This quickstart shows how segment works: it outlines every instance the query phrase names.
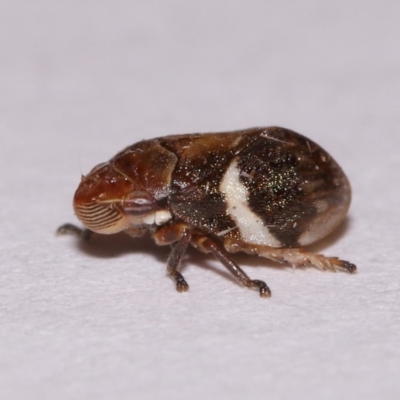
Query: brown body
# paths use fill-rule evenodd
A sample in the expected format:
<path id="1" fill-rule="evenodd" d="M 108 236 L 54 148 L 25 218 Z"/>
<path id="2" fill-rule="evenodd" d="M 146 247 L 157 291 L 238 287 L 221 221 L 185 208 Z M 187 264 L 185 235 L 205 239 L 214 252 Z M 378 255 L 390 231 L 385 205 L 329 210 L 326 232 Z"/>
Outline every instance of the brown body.
<path id="1" fill-rule="evenodd" d="M 339 166 L 325 150 L 305 137 L 287 129 L 272 127 L 256 128 L 233 132 L 168 136 L 140 142 L 123 150 L 108 162 L 95 167 L 82 181 L 75 195 L 74 206 L 77 216 L 90 230 L 101 233 L 112 233 L 124 231 L 136 237 L 149 230 L 158 244 L 174 244 L 168 264 L 169 273 L 176 279 L 178 290 L 187 290 L 187 285 L 177 269 L 189 242 L 203 252 L 212 252 L 244 285 L 259 288 L 262 295 L 267 296 L 271 292 L 263 282 L 250 280 L 230 258 L 226 252 L 242 251 L 301 266 L 311 264 L 323 269 L 344 268 L 354 272 L 355 265 L 333 258 L 328 258 L 298 249 L 326 236 L 344 219 L 350 203 L 351 192 L 348 180 Z"/>

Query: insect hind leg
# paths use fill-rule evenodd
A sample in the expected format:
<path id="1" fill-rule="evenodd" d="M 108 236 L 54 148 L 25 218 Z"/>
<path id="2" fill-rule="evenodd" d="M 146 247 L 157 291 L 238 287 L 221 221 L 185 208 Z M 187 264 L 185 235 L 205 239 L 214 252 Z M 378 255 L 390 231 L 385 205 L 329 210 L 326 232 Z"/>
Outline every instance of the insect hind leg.
<path id="1" fill-rule="evenodd" d="M 267 258 L 280 263 L 285 263 L 293 266 L 294 267 L 307 267 L 312 266 L 322 270 L 328 270 L 334 272 L 342 270 L 352 273 L 356 272 L 357 269 L 355 265 L 347 261 L 342 260 L 337 257 L 327 257 L 321 254 L 309 252 L 302 248 L 275 248 L 267 246 L 248 244 L 241 241 L 237 241 L 230 239 L 225 239 L 224 246 L 227 251 L 231 253 L 242 252 Z"/>

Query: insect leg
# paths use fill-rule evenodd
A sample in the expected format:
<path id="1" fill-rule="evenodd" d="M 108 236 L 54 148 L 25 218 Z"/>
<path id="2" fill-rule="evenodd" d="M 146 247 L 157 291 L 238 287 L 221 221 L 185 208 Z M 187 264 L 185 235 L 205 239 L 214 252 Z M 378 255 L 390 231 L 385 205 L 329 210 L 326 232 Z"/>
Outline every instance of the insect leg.
<path id="1" fill-rule="evenodd" d="M 347 261 L 342 260 L 336 257 L 327 257 L 321 254 L 312 253 L 300 248 L 276 248 L 243 243 L 244 242 L 227 239 L 224 243 L 224 247 L 231 253 L 242 251 L 250 254 L 257 255 L 282 263 L 286 263 L 295 267 L 302 267 L 313 266 L 321 270 L 329 270 L 335 272 L 338 270 L 344 270 L 353 274 L 357 269 L 355 265 Z"/>
<path id="2" fill-rule="evenodd" d="M 66 223 L 58 228 L 56 232 L 57 235 L 65 235 L 67 234 L 76 236 L 84 240 L 89 240 L 91 236 L 93 233 L 91 230 L 87 229 L 82 229 L 78 227 L 75 225 L 68 223 Z"/>
<path id="3" fill-rule="evenodd" d="M 188 290 L 189 286 L 188 284 L 180 272 L 177 271 L 177 269 L 180 265 L 182 259 L 186 251 L 191 239 L 189 232 L 185 231 L 182 235 L 181 239 L 172 245 L 172 250 L 168 258 L 167 263 L 167 271 L 170 276 L 175 280 L 176 284 L 176 289 L 180 292 L 184 292 Z"/>
<path id="4" fill-rule="evenodd" d="M 271 292 L 269 288 L 266 283 L 260 280 L 254 280 L 250 279 L 248 275 L 231 259 L 226 251 L 218 244 L 213 240 L 207 237 L 198 235 L 193 235 L 192 242 L 196 248 L 204 252 L 213 254 L 232 274 L 243 286 L 250 288 L 254 288 L 258 289 L 261 297 L 271 297 Z"/>

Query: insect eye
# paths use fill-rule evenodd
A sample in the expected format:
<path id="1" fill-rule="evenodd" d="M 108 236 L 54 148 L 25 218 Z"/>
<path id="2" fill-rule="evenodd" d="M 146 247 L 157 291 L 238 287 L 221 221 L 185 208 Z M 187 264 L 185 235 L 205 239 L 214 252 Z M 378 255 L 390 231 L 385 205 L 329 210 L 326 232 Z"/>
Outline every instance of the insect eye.
<path id="1" fill-rule="evenodd" d="M 122 204 L 122 208 L 128 213 L 134 215 L 138 215 L 145 214 L 151 211 L 155 208 L 155 203 L 153 199 L 149 197 L 146 193 L 139 192 L 134 194 L 131 198 L 125 199 Z"/>

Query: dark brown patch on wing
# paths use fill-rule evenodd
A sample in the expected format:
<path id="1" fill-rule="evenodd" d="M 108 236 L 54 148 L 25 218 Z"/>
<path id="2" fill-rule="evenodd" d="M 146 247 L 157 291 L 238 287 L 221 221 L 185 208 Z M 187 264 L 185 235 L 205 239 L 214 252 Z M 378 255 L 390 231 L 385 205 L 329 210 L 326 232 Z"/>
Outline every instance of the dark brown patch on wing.
<path id="1" fill-rule="evenodd" d="M 336 203 L 342 202 L 342 189 L 340 183 L 343 174 L 333 159 L 326 152 L 313 142 L 298 134 L 289 130 L 280 128 L 269 128 L 260 134 L 257 141 L 240 153 L 238 164 L 241 174 L 240 178 L 249 191 L 249 207 L 258 215 L 269 228 L 270 232 L 285 246 L 297 247 L 299 238 L 308 229 L 320 212 L 316 206 L 318 201 L 323 200 L 328 206 L 327 212 L 334 210 Z"/>

